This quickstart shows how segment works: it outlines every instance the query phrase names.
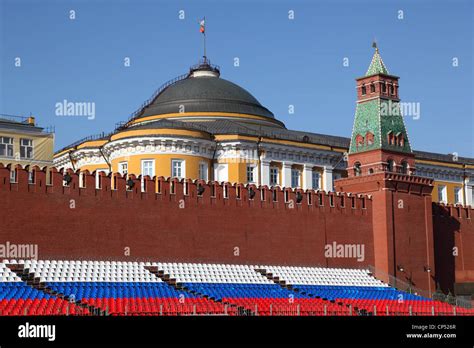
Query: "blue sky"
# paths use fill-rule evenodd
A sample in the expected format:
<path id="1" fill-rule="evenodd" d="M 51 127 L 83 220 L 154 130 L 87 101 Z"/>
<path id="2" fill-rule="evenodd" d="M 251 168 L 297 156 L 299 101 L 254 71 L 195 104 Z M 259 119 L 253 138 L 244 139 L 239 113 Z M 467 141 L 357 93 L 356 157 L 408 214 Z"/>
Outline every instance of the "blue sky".
<path id="1" fill-rule="evenodd" d="M 366 1 L 205 1 L 130 1 L 26 1 L 0 0 L 0 113 L 20 115 L 34 114 L 42 126 L 56 126 L 56 150 L 84 136 L 112 130 L 117 122 L 124 120 L 164 82 L 186 72 L 202 56 L 202 39 L 197 20 L 206 15 L 208 57 L 221 67 L 221 76 L 244 87 L 291 129 L 350 137 L 355 109 L 355 78 L 365 74 L 373 52 L 371 41 L 376 38 L 384 61 L 391 73 L 400 77 L 400 95 L 403 101 L 420 103 L 420 119 L 405 118 L 413 149 L 474 157 L 473 50 L 473 3 L 467 0 L 441 1 L 388 0 Z M 92 120 L 82 117 L 59 117 L 55 115 L 55 104 L 64 100 L 76 102 L 95 102 L 97 116 Z M 130 57 L 131 67 L 124 67 L 124 57 Z M 15 67 L 15 57 L 21 57 L 21 67 Z M 294 105 L 295 114 L 288 114 L 288 105 Z M 240 67 L 234 67 L 234 57 L 240 58 Z M 349 67 L 342 66 L 344 57 L 349 58 Z M 69 17 L 71 9 L 77 14 L 73 21 Z M 179 10 L 185 11 L 185 20 L 179 18 Z M 290 10 L 294 10 L 294 20 L 287 18 Z M 453 68 L 453 58 L 457 58 L 459 65 Z M 399 10 L 403 10 L 403 19 L 399 19 Z"/>

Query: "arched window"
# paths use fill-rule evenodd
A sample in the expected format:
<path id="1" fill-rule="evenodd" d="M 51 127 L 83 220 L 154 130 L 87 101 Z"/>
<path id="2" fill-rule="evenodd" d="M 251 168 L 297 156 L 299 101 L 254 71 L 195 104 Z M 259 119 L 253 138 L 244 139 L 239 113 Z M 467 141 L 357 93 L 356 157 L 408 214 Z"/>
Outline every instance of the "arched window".
<path id="1" fill-rule="evenodd" d="M 374 172 L 373 168 L 370 168 L 369 170 L 369 174 L 373 174 Z"/>
<path id="2" fill-rule="evenodd" d="M 403 147 L 404 145 L 404 138 L 403 134 L 400 134 L 399 137 L 399 142 L 398 140 L 399 146 Z"/>
<path id="3" fill-rule="evenodd" d="M 356 137 L 356 147 L 358 148 L 363 146 L 364 144 L 364 137 L 359 134 Z"/>
<path id="4" fill-rule="evenodd" d="M 372 83 L 371 82 L 370 89 L 371 93 L 374 93 L 375 91 L 375 85 Z"/>
<path id="5" fill-rule="evenodd" d="M 401 163 L 401 173 L 404 174 L 408 174 L 408 165 L 407 161 L 403 160 Z"/>
<path id="6" fill-rule="evenodd" d="M 390 158 L 387 162 L 387 171 L 392 172 L 394 171 L 394 167 L 395 165 L 393 160 L 391 159 Z"/>
<path id="7" fill-rule="evenodd" d="M 366 142 L 367 146 L 371 146 L 374 142 L 374 136 L 371 132 L 367 132 L 366 135 Z"/>
<path id="8" fill-rule="evenodd" d="M 382 82 L 381 85 L 382 89 L 381 87 L 382 93 L 386 93 L 387 89 L 386 83 L 384 82 Z"/>
<path id="9" fill-rule="evenodd" d="M 387 141 L 389 145 L 393 145 L 394 143 L 394 136 L 392 131 L 389 131 L 387 134 Z"/>
<path id="10" fill-rule="evenodd" d="M 361 89 L 362 91 L 362 95 L 366 95 L 366 86 L 364 85 L 363 84 Z"/>
<path id="11" fill-rule="evenodd" d="M 356 162 L 354 165 L 354 176 L 360 176 L 362 173 L 361 166 L 360 162 Z"/>

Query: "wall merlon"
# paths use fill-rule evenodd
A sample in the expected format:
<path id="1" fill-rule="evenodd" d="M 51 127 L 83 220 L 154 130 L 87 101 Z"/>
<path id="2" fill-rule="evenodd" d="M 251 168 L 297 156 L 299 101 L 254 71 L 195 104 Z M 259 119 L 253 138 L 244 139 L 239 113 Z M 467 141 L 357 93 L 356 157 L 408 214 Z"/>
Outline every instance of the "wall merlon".
<path id="1" fill-rule="evenodd" d="M 187 204 L 196 205 L 219 205 L 241 207 L 284 209 L 309 210 L 318 208 L 330 212 L 343 209 L 362 209 L 364 199 L 365 211 L 369 207 L 368 202 L 371 197 L 343 192 L 326 192 L 322 190 L 308 190 L 289 188 L 261 186 L 250 184 L 234 183 L 173 178 L 160 176 L 151 178 L 147 176 L 123 175 L 119 173 L 112 173 L 106 174 L 101 171 L 75 170 L 71 169 L 41 168 L 37 166 L 27 167 L 15 166 L 17 181 L 10 184 L 10 165 L 6 166 L 0 163 L 0 190 L 5 191 L 32 192 L 38 193 L 61 194 L 75 197 L 84 196 L 95 196 L 103 198 L 120 199 L 134 199 L 179 202 L 183 199 Z M 33 172 L 33 182 L 29 184 L 28 171 Z M 356 200 L 352 206 L 352 199 Z"/>

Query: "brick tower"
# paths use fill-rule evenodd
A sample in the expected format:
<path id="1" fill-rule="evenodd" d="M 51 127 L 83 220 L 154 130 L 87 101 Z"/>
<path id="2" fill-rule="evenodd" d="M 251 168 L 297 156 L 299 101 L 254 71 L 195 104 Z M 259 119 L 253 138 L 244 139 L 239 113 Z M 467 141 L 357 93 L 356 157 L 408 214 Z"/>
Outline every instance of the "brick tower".
<path id="1" fill-rule="evenodd" d="M 398 93 L 398 76 L 390 75 L 382 59 L 377 47 L 366 75 L 357 79 L 357 105 L 349 152 L 348 177 L 384 172 L 393 172 L 407 174 L 414 174 L 414 158 L 400 109 L 400 101 Z"/>
<path id="2" fill-rule="evenodd" d="M 395 276 L 413 287 L 434 291 L 434 259 L 431 196 L 432 180 L 415 176 L 415 162 L 400 107 L 398 77 L 390 74 L 381 57 L 378 49 L 374 43 L 375 51 L 366 75 L 357 79 L 357 104 L 348 158 L 348 177 L 335 182 L 336 191 L 371 194 L 373 198 L 373 224 L 375 267 L 379 272 L 379 277 L 388 281 L 388 275 Z"/>

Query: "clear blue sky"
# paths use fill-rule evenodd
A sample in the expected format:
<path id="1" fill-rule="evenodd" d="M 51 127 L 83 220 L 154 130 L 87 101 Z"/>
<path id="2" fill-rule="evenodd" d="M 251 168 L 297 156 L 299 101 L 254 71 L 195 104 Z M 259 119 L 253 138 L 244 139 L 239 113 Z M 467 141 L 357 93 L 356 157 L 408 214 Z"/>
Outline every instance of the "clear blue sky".
<path id="1" fill-rule="evenodd" d="M 212 62 L 221 66 L 221 76 L 244 87 L 291 129 L 350 137 L 355 108 L 355 78 L 366 73 L 373 51 L 370 43 L 376 37 L 384 61 L 391 73 L 400 77 L 400 95 L 403 101 L 421 103 L 421 116 L 419 120 L 405 119 L 413 149 L 474 157 L 473 68 L 473 2 L 468 0 L 440 1 L 409 0 L 343 1 L 171 1 L 36 1 L 0 0 L 0 113 L 25 115 L 34 114 L 42 126 L 53 125 L 56 130 L 56 149 L 87 135 L 113 130 L 115 123 L 124 120 L 164 82 L 187 71 L 202 54 L 202 40 L 197 19 L 206 16 L 207 22 L 208 55 Z M 55 116 L 55 104 L 65 99 L 71 101 L 86 101 L 96 103 L 96 119 Z M 240 57 L 240 68 L 233 67 L 233 57 Z M 22 67 L 14 67 L 15 57 L 21 57 Z M 125 57 L 131 57 L 131 66 L 127 68 L 123 63 Z M 69 10 L 76 11 L 76 20 L 69 20 Z M 288 10 L 294 10 L 295 20 L 288 20 Z M 295 114 L 288 115 L 289 104 L 295 105 Z M 453 56 L 459 59 L 459 67 L 452 67 Z M 185 10 L 185 20 L 179 20 L 179 10 Z M 349 58 L 349 67 L 343 67 L 343 57 Z M 404 19 L 398 19 L 398 9 L 403 11 Z"/>

